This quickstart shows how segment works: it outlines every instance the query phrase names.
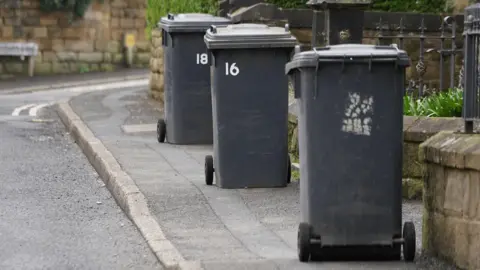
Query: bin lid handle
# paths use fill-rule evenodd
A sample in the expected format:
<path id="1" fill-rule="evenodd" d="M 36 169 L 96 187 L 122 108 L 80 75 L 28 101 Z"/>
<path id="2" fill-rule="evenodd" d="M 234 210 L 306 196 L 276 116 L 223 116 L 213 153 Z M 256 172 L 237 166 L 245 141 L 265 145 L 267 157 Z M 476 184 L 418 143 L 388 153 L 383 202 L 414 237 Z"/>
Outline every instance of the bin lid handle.
<path id="1" fill-rule="evenodd" d="M 211 25 L 210 27 L 210 31 L 215 34 L 217 33 L 217 29 L 216 25 Z"/>
<path id="2" fill-rule="evenodd" d="M 174 20 L 174 16 L 175 17 L 173 13 L 169 13 L 168 12 L 167 17 L 169 20 Z"/>
<path id="3" fill-rule="evenodd" d="M 397 54 L 397 61 L 395 61 L 395 69 L 398 69 L 400 58 L 399 54 Z M 397 50 L 398 53 L 401 50 L 397 47 L 399 46 L 395 43 L 392 43 L 391 46 Z"/>

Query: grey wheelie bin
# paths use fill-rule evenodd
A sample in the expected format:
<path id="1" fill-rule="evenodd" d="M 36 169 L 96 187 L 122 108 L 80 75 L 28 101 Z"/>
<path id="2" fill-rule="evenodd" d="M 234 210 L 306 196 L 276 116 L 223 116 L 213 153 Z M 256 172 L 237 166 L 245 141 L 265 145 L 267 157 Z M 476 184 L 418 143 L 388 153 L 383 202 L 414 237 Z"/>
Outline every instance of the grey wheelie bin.
<path id="1" fill-rule="evenodd" d="M 217 17 L 207 14 L 190 13 L 191 14 L 170 14 L 160 19 L 159 26 L 162 30 L 162 38 L 164 54 L 164 118 L 157 121 L 157 138 L 160 143 L 166 141 L 173 144 L 213 144 L 212 129 L 212 110 L 210 84 L 210 59 L 203 39 L 205 32 L 212 24 L 229 24 L 231 20 L 221 17 Z"/>
<path id="2" fill-rule="evenodd" d="M 212 185 L 214 177 L 217 186 L 223 188 L 285 187 L 290 180 L 290 161 L 288 153 L 287 125 L 288 121 L 288 78 L 284 72 L 285 65 L 289 60 L 296 44 L 296 40 L 290 33 L 287 27 L 271 27 L 261 24 L 237 24 L 225 26 L 212 26 L 205 35 L 205 42 L 212 56 L 212 91 L 214 155 L 205 157 L 205 179 L 207 185 Z"/>
<path id="3" fill-rule="evenodd" d="M 345 44 L 326 47 L 296 54 L 286 66 L 286 72 L 294 82 L 299 115 L 300 191 L 301 221 L 298 231 L 298 255 L 300 261 L 322 258 L 361 254 L 360 258 L 397 260 L 401 259 L 401 249 L 403 245 L 403 256 L 406 261 L 413 261 L 415 254 L 415 229 L 412 222 L 405 222 L 402 229 L 402 202 L 401 198 L 403 125 L 403 96 L 405 84 L 405 70 L 409 63 L 408 54 L 392 46 L 381 46 L 354 44 Z"/>

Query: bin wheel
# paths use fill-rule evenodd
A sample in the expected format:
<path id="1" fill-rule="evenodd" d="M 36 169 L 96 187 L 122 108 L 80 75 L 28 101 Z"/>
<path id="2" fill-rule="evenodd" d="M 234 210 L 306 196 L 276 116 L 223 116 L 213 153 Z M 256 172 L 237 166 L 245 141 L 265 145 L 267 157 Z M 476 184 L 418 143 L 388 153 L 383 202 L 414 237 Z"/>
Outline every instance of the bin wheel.
<path id="1" fill-rule="evenodd" d="M 288 161 L 287 167 L 288 165 L 287 169 L 288 167 L 287 172 L 287 184 L 290 184 L 291 182 L 291 160 L 289 154 L 288 156 L 287 163 Z"/>
<path id="2" fill-rule="evenodd" d="M 213 175 L 214 171 L 213 164 L 213 158 L 211 155 L 207 155 L 205 158 L 205 179 L 206 185 L 210 185 L 209 186 L 213 184 Z"/>
<path id="3" fill-rule="evenodd" d="M 413 223 L 414 222 L 405 222 L 403 227 L 403 231 L 402 235 L 404 240 L 403 245 L 403 256 L 405 261 L 410 262 L 414 261 L 415 256 L 416 252 L 416 236 L 415 227 Z"/>
<path id="4" fill-rule="evenodd" d="M 165 142 L 166 134 L 166 124 L 164 120 L 163 119 L 159 119 L 157 123 L 157 139 L 159 143 L 161 143 Z"/>
<path id="5" fill-rule="evenodd" d="M 310 244 L 311 236 L 311 229 L 309 224 L 303 222 L 299 224 L 297 239 L 297 245 L 298 257 L 300 262 L 307 262 L 310 260 L 311 250 L 311 242 Z"/>

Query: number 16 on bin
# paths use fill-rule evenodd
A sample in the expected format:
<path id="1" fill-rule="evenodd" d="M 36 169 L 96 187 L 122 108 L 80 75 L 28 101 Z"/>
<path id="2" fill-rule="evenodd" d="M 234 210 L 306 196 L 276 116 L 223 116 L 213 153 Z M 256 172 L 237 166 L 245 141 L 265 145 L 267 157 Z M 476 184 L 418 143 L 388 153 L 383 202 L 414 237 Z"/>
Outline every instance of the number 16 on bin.
<path id="1" fill-rule="evenodd" d="M 240 70 L 237 66 L 236 63 L 232 63 L 226 62 L 225 65 L 225 75 L 228 76 L 237 76 L 239 74 Z"/>

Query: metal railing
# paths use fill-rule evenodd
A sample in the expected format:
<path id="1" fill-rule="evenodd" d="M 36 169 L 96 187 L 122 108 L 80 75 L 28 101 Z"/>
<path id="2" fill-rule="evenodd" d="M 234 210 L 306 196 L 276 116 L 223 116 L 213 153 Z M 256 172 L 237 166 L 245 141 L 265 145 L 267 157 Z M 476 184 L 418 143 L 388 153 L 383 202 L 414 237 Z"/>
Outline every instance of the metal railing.
<path id="1" fill-rule="evenodd" d="M 465 9 L 464 43 L 464 88 L 463 117 L 465 121 L 465 133 L 473 133 L 474 129 L 474 121 L 480 119 L 479 93 L 480 71 L 480 1 L 477 1 L 477 3 L 470 6 Z"/>
<path id="2" fill-rule="evenodd" d="M 416 76 L 409 80 L 406 92 L 410 93 L 417 89 L 419 97 L 425 94 L 426 87 L 424 78 L 429 66 L 425 62 L 425 58 L 427 54 L 438 53 L 439 57 L 438 63 L 439 67 L 438 81 L 438 89 L 430 89 L 433 90 L 444 90 L 448 88 L 452 89 L 456 87 L 461 87 L 460 83 L 456 84 L 455 82 L 462 82 L 462 70 L 457 78 L 455 78 L 455 65 L 457 57 L 461 57 L 463 52 L 462 48 L 457 48 L 456 40 L 457 38 L 457 24 L 453 16 L 446 16 L 440 24 L 438 29 L 428 29 L 441 34 L 437 35 L 427 35 L 427 30 L 425 26 L 424 20 L 422 20 L 417 33 L 405 33 L 405 26 L 403 18 L 399 21 L 397 29 L 391 29 L 383 23 L 381 18 L 377 25 L 377 30 L 375 36 L 370 38 L 376 38 L 378 44 L 384 45 L 394 43 L 401 49 L 405 49 L 405 42 L 408 40 L 417 40 L 419 43 L 419 51 L 418 60 L 412 64 L 416 71 Z M 439 41 L 439 47 L 435 48 L 426 48 L 426 40 L 432 40 Z M 445 73 L 448 72 L 449 80 L 448 87 L 445 82 Z M 396 32 L 396 34 L 386 34 L 386 32 Z M 447 64 L 447 60 L 449 60 L 448 67 Z"/>

